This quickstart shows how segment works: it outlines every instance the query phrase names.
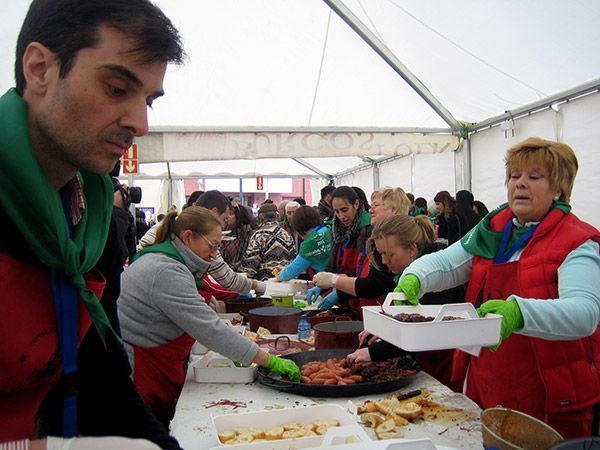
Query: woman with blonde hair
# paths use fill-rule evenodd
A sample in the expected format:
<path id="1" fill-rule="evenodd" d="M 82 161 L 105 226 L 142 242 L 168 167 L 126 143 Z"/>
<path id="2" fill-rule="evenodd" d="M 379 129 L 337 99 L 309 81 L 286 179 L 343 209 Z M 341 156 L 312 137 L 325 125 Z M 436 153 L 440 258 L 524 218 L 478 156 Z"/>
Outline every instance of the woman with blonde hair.
<path id="1" fill-rule="evenodd" d="M 133 371 L 133 379 L 139 393 L 160 420 L 167 426 L 174 413 L 175 405 L 185 379 L 186 367 L 190 350 L 195 341 L 243 365 L 247 365 L 254 362 L 296 380 L 300 378 L 299 368 L 291 361 L 278 358 L 259 349 L 257 345 L 239 334 L 224 323 L 208 305 L 198 292 L 211 260 L 217 255 L 221 241 L 222 221 L 215 213 L 203 207 L 191 206 L 179 213 L 169 212 L 158 229 L 155 244 L 144 248 L 136 256 L 133 262 L 123 274 L 121 282 L 121 294 L 118 300 L 120 321 L 123 338 Z"/>
<path id="2" fill-rule="evenodd" d="M 453 378 L 464 385 L 465 393 L 483 408 L 500 405 L 532 415 L 554 427 L 566 438 L 590 436 L 595 407 L 600 401 L 600 279 L 600 231 L 574 216 L 569 203 L 578 164 L 575 154 L 567 144 L 531 137 L 508 150 L 506 157 L 506 181 L 508 202 L 487 215 L 460 241 L 443 251 L 418 259 L 405 270 L 396 289 L 406 295 L 409 302 L 415 304 L 423 293 L 443 289 L 468 282 L 466 300 L 476 305 L 481 316 L 491 313 L 502 315 L 500 343 L 485 350 L 476 358 L 459 351 L 454 356 Z"/>
<path id="3" fill-rule="evenodd" d="M 393 275 L 395 283 L 405 269 L 419 257 L 445 248 L 445 244 L 436 242 L 434 229 L 428 217 L 422 215 L 416 216 L 398 215 L 383 219 L 373 227 L 371 239 L 377 252 L 381 255 L 382 262 Z M 414 355 L 424 370 L 446 384 L 450 381 L 451 373 L 452 351 L 434 351 L 430 352 L 419 352 Z M 357 362 L 379 361 L 394 357 L 406 352 L 384 341 L 378 340 L 372 340 L 368 348 L 360 349 L 348 356 L 349 360 Z M 464 298 L 464 290 L 461 286 L 449 290 L 427 294 L 421 301 L 424 304 L 438 304 L 462 302 Z M 364 332 L 361 336 L 361 343 L 372 337 Z"/>

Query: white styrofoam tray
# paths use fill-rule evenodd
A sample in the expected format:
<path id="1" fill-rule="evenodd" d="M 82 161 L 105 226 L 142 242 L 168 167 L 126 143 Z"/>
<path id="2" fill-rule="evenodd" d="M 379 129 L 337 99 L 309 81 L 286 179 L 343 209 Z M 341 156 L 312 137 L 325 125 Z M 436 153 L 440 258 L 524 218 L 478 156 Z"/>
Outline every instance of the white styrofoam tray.
<path id="1" fill-rule="evenodd" d="M 234 362 L 215 352 L 210 351 L 201 358 L 193 362 L 194 378 L 197 383 L 247 383 L 255 380 L 257 373 L 257 366 L 253 364 L 247 367 L 239 367 L 235 366 Z"/>
<path id="2" fill-rule="evenodd" d="M 338 420 L 341 426 L 357 425 L 354 420 L 341 406 L 333 404 L 322 405 L 242 413 L 217 415 L 212 417 L 216 434 L 242 427 L 251 427 L 264 430 L 290 423 L 305 423 L 309 424 L 321 420 Z M 246 448 L 258 450 L 274 449 L 305 448 L 319 446 L 323 440 L 323 436 L 276 440 L 245 445 L 226 445 L 236 449 Z M 220 441 L 221 446 L 226 444 Z"/>
<path id="3" fill-rule="evenodd" d="M 315 285 L 311 281 L 298 279 L 294 279 L 287 281 L 277 281 L 276 278 L 271 278 L 266 281 L 266 287 L 265 296 L 286 295 L 301 296 L 305 295 L 308 289 Z"/>
<path id="4" fill-rule="evenodd" d="M 405 300 L 404 294 L 390 293 L 383 304 L 384 311 L 392 316 L 401 313 L 417 313 L 427 316 L 433 316 L 435 321 L 413 323 L 401 322 L 381 313 L 381 307 L 377 306 L 363 307 L 364 330 L 392 344 L 409 351 L 426 351 L 458 348 L 475 356 L 479 355 L 481 348 L 493 345 L 499 342 L 502 316 L 490 313 L 481 319 L 471 303 L 437 305 L 395 306 L 391 304 L 393 300 Z M 449 315 L 465 318 L 461 320 L 454 320 L 442 321 L 443 317 Z"/>

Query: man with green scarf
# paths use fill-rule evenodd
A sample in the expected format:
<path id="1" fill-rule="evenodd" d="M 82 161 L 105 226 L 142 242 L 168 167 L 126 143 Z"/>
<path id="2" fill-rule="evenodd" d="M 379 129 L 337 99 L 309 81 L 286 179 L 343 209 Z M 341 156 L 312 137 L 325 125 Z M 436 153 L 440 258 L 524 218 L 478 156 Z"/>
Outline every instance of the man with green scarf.
<path id="1" fill-rule="evenodd" d="M 2 309 L 0 331 L 0 442 L 9 442 L 12 448 L 130 448 L 179 448 L 177 442 L 157 423 L 134 389 L 120 338 L 99 300 L 109 275 L 95 270 L 105 248 L 111 222 L 114 189 L 107 174 L 136 138 L 148 132 L 146 108 L 163 93 L 162 84 L 168 62 L 182 63 L 184 55 L 178 33 L 164 13 L 148 1 L 33 0 L 18 37 L 15 69 L 16 87 L 0 97 L 0 203 L 4 232 L 0 240 L 0 288 Z M 105 255 L 103 267 L 108 267 L 111 258 Z"/>

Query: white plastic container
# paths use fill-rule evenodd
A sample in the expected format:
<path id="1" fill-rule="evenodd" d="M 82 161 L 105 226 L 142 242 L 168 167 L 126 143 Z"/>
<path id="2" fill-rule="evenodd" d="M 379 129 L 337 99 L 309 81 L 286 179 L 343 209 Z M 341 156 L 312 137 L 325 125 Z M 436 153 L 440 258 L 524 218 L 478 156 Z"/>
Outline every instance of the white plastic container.
<path id="1" fill-rule="evenodd" d="M 332 404 L 274 410 L 221 415 L 213 416 L 213 423 L 216 434 L 232 430 L 239 427 L 251 427 L 264 430 L 289 423 L 303 423 L 310 424 L 319 420 L 337 420 L 341 426 L 355 425 L 353 418 L 339 405 Z M 318 446 L 323 442 L 323 436 L 315 436 L 301 438 L 276 440 L 267 442 L 244 445 L 226 446 L 231 448 L 266 449 L 306 448 Z M 225 444 L 219 441 L 221 445 Z"/>
<path id="2" fill-rule="evenodd" d="M 213 351 L 209 351 L 208 353 L 193 363 L 194 378 L 197 383 L 248 383 L 255 380 L 257 373 L 257 366 L 254 364 L 248 367 L 239 367 L 235 366 L 234 362 Z"/>
<path id="3" fill-rule="evenodd" d="M 191 355 L 204 355 L 210 350 L 199 342 L 195 342 L 191 349 Z M 237 325 L 232 325 L 231 321 L 227 319 L 223 319 L 226 325 L 230 326 L 241 335 L 243 336 L 246 330 L 247 326 Z"/>
<path id="4" fill-rule="evenodd" d="M 409 351 L 423 351 L 459 348 L 464 351 L 475 356 L 479 355 L 481 348 L 493 345 L 499 342 L 502 316 L 494 314 L 489 314 L 483 318 L 479 317 L 471 303 L 437 305 L 395 306 L 391 304 L 393 300 L 405 300 L 404 294 L 390 293 L 383 304 L 384 311 L 392 316 L 401 313 L 417 313 L 427 316 L 434 316 L 434 321 L 413 323 L 401 322 L 381 313 L 381 307 L 363 307 L 364 330 L 392 344 Z M 442 321 L 443 317 L 448 315 L 465 318 L 461 320 L 452 320 Z"/>

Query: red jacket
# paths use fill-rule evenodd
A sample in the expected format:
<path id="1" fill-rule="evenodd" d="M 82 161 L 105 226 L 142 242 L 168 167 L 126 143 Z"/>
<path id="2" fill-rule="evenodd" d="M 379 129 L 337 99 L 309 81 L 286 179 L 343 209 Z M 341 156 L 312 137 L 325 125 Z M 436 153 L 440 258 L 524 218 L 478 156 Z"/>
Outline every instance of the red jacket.
<path id="1" fill-rule="evenodd" d="M 522 380 L 523 383 L 542 382 L 545 393 L 545 408 L 548 413 L 558 413 L 586 408 L 600 402 L 600 374 L 597 369 L 600 365 L 600 333 L 598 329 L 593 335 L 572 341 L 553 341 L 536 338 L 523 337 L 530 343 L 540 380 Z M 518 281 L 521 291 L 513 293 L 525 298 L 548 299 L 558 298 L 558 269 L 569 253 L 591 238 L 600 244 L 600 233 L 593 227 L 581 221 L 573 214 L 554 209 L 543 220 L 520 256 L 517 267 Z M 466 297 L 468 302 L 475 303 L 480 299 L 487 300 L 493 294 L 484 292 L 488 271 L 493 261 L 477 256 L 473 260 L 473 266 Z M 511 209 L 507 208 L 495 216 L 490 223 L 492 230 L 501 232 L 513 215 Z"/>

